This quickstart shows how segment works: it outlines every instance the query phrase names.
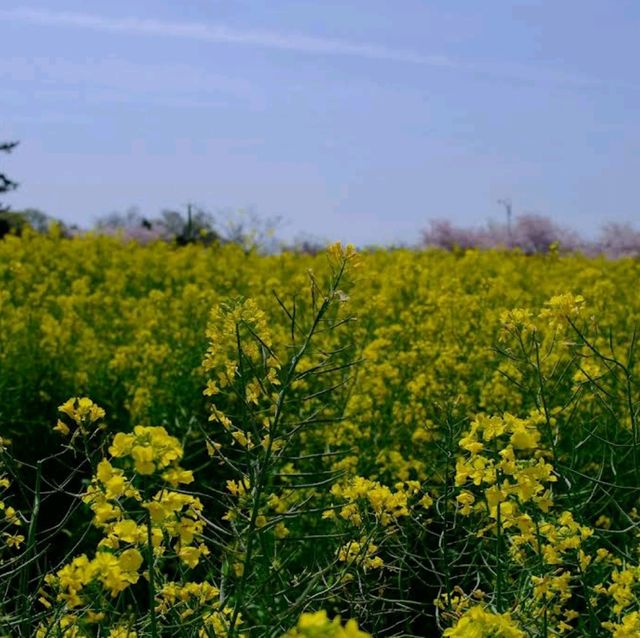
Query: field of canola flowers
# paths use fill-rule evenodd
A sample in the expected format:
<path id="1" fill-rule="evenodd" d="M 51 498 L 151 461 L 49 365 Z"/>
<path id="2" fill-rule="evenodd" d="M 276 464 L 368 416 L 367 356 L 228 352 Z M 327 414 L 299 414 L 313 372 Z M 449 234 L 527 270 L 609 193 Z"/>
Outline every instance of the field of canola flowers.
<path id="1" fill-rule="evenodd" d="M 336 244 L 318 256 L 287 254 L 264 256 L 232 247 L 174 246 L 160 242 L 144 246 L 106 237 L 65 238 L 49 235 L 6 236 L 0 248 L 0 636 L 144 638 L 168 637 L 379 638 L 385 636 L 466 638 L 587 637 L 637 638 L 640 634 L 640 466 L 637 328 L 640 317 L 640 262 L 558 255 L 528 256 L 514 252 L 377 250 L 360 253 Z"/>

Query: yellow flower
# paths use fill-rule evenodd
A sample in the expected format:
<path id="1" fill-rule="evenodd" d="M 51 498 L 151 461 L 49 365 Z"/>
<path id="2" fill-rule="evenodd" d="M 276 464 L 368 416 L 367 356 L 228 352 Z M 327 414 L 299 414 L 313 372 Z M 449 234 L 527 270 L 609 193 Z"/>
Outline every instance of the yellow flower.
<path id="1" fill-rule="evenodd" d="M 134 572 L 139 569 L 143 561 L 142 556 L 138 550 L 132 548 L 124 551 L 119 558 L 119 565 L 123 571 Z"/>
<path id="2" fill-rule="evenodd" d="M 154 473 L 156 467 L 153 461 L 154 457 L 153 450 L 151 447 L 137 445 L 131 450 L 131 455 L 134 460 L 135 471 L 142 475 L 149 475 Z"/>
<path id="3" fill-rule="evenodd" d="M 93 403 L 89 398 L 85 397 L 79 398 L 75 397 L 68 400 L 58 408 L 60 412 L 69 415 L 79 426 L 85 419 L 92 423 L 105 416 L 105 411 L 101 408 Z"/>
<path id="4" fill-rule="evenodd" d="M 171 486 L 175 488 L 182 484 L 191 484 L 194 480 L 193 473 L 191 470 L 187 470 L 177 467 L 173 467 L 162 474 L 163 479 L 167 481 Z"/>
<path id="5" fill-rule="evenodd" d="M 109 448 L 109 453 L 114 457 L 119 458 L 130 454 L 134 441 L 134 437 L 129 434 L 120 433 L 115 434 L 111 445 Z"/>
<path id="6" fill-rule="evenodd" d="M 58 432 L 64 436 L 68 436 L 70 433 L 70 429 L 62 420 L 58 419 L 56 425 L 53 429 Z"/>
<path id="7" fill-rule="evenodd" d="M 372 638 L 370 634 L 359 630 L 356 620 L 349 619 L 346 624 L 342 625 L 339 615 L 331 620 L 329 619 L 326 611 L 322 610 L 317 612 L 303 613 L 300 617 L 296 626 L 280 638 Z"/>
<path id="8" fill-rule="evenodd" d="M 187 546 L 182 548 L 178 551 L 178 555 L 181 560 L 187 565 L 192 568 L 196 567 L 199 561 L 201 553 L 198 548 L 191 546 Z"/>
<path id="9" fill-rule="evenodd" d="M 137 638 L 138 635 L 136 631 L 124 626 L 120 626 L 112 628 L 109 632 L 108 638 Z"/>
<path id="10" fill-rule="evenodd" d="M 25 537 L 20 534 L 13 534 L 3 533 L 3 535 L 6 545 L 11 548 L 18 548 L 24 543 Z"/>
<path id="11" fill-rule="evenodd" d="M 463 614 L 454 626 L 445 630 L 443 634 L 443 638 L 525 638 L 526 634 L 517 626 L 508 613 L 500 614 L 488 610 L 478 605 L 471 608 Z"/>

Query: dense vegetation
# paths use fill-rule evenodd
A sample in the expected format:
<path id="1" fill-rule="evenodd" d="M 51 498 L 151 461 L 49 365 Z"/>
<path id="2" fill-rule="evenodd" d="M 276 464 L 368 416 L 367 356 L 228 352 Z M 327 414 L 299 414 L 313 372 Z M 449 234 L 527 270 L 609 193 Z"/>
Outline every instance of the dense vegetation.
<path id="1" fill-rule="evenodd" d="M 0 404 L 1 464 L 0 635 L 52 637 L 260 636 L 319 637 L 445 636 L 450 638 L 599 637 L 630 638 L 640 635 L 638 371 L 636 326 L 640 317 L 639 261 L 488 250 L 371 251 L 360 254 L 337 245 L 316 256 L 287 253 L 263 256 L 234 244 L 135 243 L 108 236 L 60 237 L 55 230 L 48 234 L 7 235 L 0 243 Z"/>

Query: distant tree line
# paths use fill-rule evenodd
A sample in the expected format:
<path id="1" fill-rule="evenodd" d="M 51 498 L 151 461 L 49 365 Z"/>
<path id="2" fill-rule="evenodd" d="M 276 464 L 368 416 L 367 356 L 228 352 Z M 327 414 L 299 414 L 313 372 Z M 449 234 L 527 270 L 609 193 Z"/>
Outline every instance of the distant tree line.
<path id="1" fill-rule="evenodd" d="M 199 206 L 187 205 L 184 210 L 165 209 L 155 216 L 143 215 L 135 206 L 124 212 L 113 212 L 99 218 L 92 230 L 99 233 L 116 234 L 126 239 L 144 243 L 157 240 L 174 242 L 181 246 L 195 242 L 207 245 L 231 243 L 240 245 L 247 251 L 259 250 L 265 252 L 285 250 L 314 254 L 322 250 L 326 242 L 310 237 L 303 237 L 286 244 L 278 243 L 275 233 L 281 221 L 278 217 L 262 218 L 250 209 L 215 215 Z M 473 228 L 453 225 L 449 220 L 431 220 L 429 228 L 422 231 L 421 246 L 449 250 L 486 249 L 518 249 L 527 254 L 545 253 L 553 250 L 591 254 L 604 254 L 611 257 L 640 256 L 640 232 L 629 224 L 611 223 L 605 225 L 596 240 L 586 240 L 575 232 L 560 226 L 546 216 L 535 214 L 522 214 L 513 218 L 510 200 L 499 200 L 507 209 L 507 223 L 488 222 L 485 226 Z M 39 210 L 31 208 L 13 212 L 2 200 L 1 196 L 17 188 L 19 184 L 0 170 L 0 238 L 9 233 L 20 234 L 28 228 L 39 233 L 48 232 L 54 225 L 62 235 L 70 237 L 84 232 L 76 226 L 71 226 Z M 13 142 L 0 142 L 0 153 L 10 154 L 19 143 Z"/>
<path id="2" fill-rule="evenodd" d="M 535 214 L 521 214 L 508 223 L 489 222 L 484 226 L 474 228 L 454 225 L 449 220 L 434 220 L 422 234 L 422 246 L 450 250 L 485 249 L 518 249 L 527 254 L 545 253 L 554 250 L 565 252 L 579 252 L 592 255 L 603 254 L 613 258 L 628 256 L 640 256 L 640 232 L 627 223 L 610 223 L 605 225 L 595 239 L 587 240 L 572 230 L 562 227 L 546 216 Z"/>
<path id="3" fill-rule="evenodd" d="M 271 252 L 277 249 L 276 231 L 280 223 L 280 217 L 261 217 L 251 210 L 244 209 L 236 211 L 215 214 L 199 206 L 187 205 L 184 210 L 166 209 L 155 216 L 143 215 L 135 206 L 124 212 L 113 212 L 98 219 L 94 230 L 107 234 L 117 234 L 125 238 L 143 242 L 159 240 L 173 241 L 180 245 L 192 243 L 201 243 L 207 245 L 232 243 L 240 245 L 247 251 L 256 250 Z"/>
<path id="4" fill-rule="evenodd" d="M 172 241 L 180 245 L 197 242 L 207 244 L 237 243 L 247 250 L 273 250 L 275 246 L 275 230 L 280 222 L 279 218 L 263 218 L 248 210 L 216 216 L 200 207 L 188 205 L 184 211 L 166 209 L 156 216 L 142 215 L 137 208 L 131 208 L 124 213 L 114 212 L 99 218 L 92 230 L 99 233 L 118 234 L 127 239 L 145 242 L 156 240 Z M 55 226 L 62 235 L 73 236 L 82 232 L 77 226 L 71 226 L 37 209 L 11 210 L 0 198 L 0 238 L 10 233 L 20 235 L 27 229 L 41 233 L 46 232 Z M 0 171 L 0 196 L 17 188 L 19 184 Z M 0 142 L 0 153 L 10 153 L 19 142 Z"/>

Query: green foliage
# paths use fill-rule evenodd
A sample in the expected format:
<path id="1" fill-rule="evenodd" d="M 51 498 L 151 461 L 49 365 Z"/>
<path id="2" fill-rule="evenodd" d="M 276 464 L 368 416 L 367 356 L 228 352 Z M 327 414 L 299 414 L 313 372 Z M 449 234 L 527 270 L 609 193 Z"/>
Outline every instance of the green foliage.
<path id="1" fill-rule="evenodd" d="M 236 245 L 135 244 L 100 235 L 67 240 L 54 231 L 45 235 L 6 236 L 0 243 L 0 371 L 1 477 L 0 634 L 50 636 L 179 636 L 362 638 L 362 628 L 377 637 L 518 638 L 631 638 L 640 632 L 639 457 L 638 262 L 491 251 L 377 251 L 362 255 L 336 245 L 321 255 L 287 254 L 264 256 Z"/>
<path id="2" fill-rule="evenodd" d="M 5 172 L 0 172 L 0 195 L 13 190 L 18 187 L 17 183 L 6 176 Z M 18 144 L 18 142 L 5 142 L 0 144 L 0 152 L 5 153 L 10 153 Z M 0 238 L 9 231 L 8 230 L 5 219 L 0 218 Z M 0 212 L 4 212 L 8 209 L 0 203 Z"/>

